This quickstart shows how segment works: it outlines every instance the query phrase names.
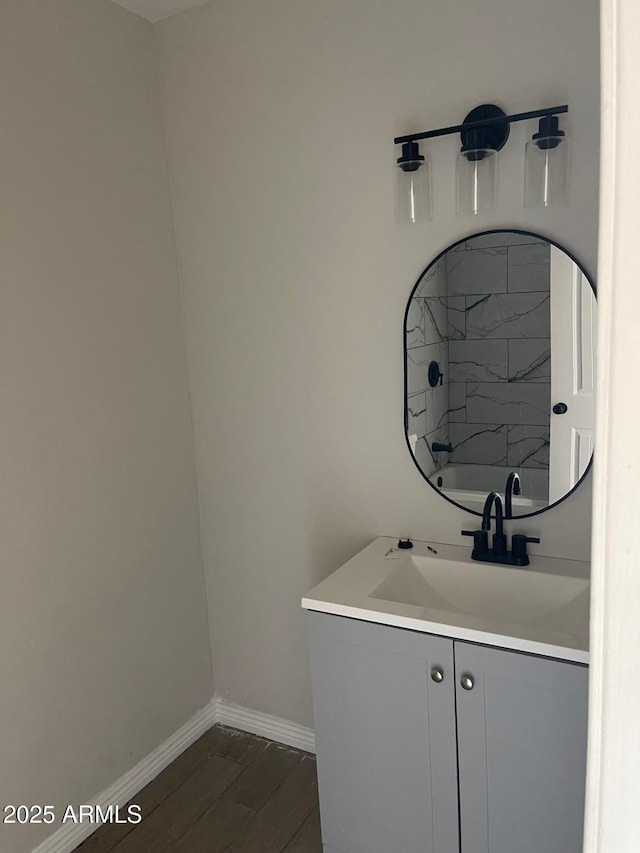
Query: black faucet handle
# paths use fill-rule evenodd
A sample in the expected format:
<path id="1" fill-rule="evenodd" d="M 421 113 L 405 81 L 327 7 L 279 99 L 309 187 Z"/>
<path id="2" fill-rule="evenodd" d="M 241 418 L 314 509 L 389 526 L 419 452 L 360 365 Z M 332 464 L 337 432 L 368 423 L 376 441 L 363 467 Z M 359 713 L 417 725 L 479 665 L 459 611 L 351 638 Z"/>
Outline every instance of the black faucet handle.
<path id="1" fill-rule="evenodd" d="M 477 530 L 473 531 L 463 530 L 460 535 L 468 536 L 472 536 L 474 540 L 473 553 L 476 554 L 486 554 L 488 551 L 488 536 L 487 531 L 481 530 Z"/>
<path id="2" fill-rule="evenodd" d="M 528 542 L 535 543 L 540 543 L 540 537 L 529 537 L 523 534 L 514 534 L 512 537 L 512 553 L 514 557 L 527 557 L 527 550 L 526 545 Z"/>

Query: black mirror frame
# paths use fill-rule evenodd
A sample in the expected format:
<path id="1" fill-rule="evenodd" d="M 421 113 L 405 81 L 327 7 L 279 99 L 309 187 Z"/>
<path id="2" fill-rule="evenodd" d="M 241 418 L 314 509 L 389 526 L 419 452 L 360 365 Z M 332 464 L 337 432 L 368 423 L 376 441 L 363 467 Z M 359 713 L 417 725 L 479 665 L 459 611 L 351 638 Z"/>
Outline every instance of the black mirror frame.
<path id="1" fill-rule="evenodd" d="M 411 458 L 420 474 L 432 489 L 442 498 L 454 506 L 476 516 L 482 516 L 481 512 L 470 509 L 446 496 L 441 489 L 434 485 L 421 469 L 411 449 L 408 430 L 408 414 L 407 401 L 408 397 L 407 342 L 407 323 L 410 306 L 415 292 L 430 269 L 435 264 L 447 253 L 462 243 L 474 238 L 494 234 L 518 234 L 542 240 L 559 249 L 567 255 L 580 270 L 588 282 L 592 290 L 594 297 L 597 303 L 597 294 L 595 282 L 577 258 L 558 242 L 546 236 L 534 232 L 513 228 L 499 228 L 476 232 L 460 239 L 449 245 L 433 258 L 421 273 L 411 291 L 405 311 L 403 327 L 404 385 L 404 431 L 405 439 Z M 593 451 L 591 457 L 582 475 L 573 487 L 563 497 L 551 504 L 534 512 L 511 516 L 514 519 L 528 518 L 539 515 L 556 507 L 562 503 L 574 493 L 586 478 L 593 464 Z"/>

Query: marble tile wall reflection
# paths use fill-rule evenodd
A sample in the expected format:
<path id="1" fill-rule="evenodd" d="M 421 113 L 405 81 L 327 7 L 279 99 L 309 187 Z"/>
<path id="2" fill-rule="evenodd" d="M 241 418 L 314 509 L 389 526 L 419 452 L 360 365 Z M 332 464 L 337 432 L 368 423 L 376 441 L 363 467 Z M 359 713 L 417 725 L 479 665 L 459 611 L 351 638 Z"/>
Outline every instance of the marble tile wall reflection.
<path id="1" fill-rule="evenodd" d="M 408 396 L 425 391 L 430 388 L 428 380 L 428 369 L 431 361 L 437 361 L 445 377 L 445 366 L 448 373 L 448 349 L 446 341 L 407 349 L 407 382 Z"/>
<path id="2" fill-rule="evenodd" d="M 548 425 L 550 416 L 550 385 L 546 383 L 508 383 L 492 382 L 490 383 L 467 383 L 467 395 L 466 404 L 468 421 L 475 423 L 503 423 L 513 425 Z"/>
<path id="3" fill-rule="evenodd" d="M 450 425 L 450 437 L 453 448 L 452 461 L 462 463 L 490 464 L 503 466 L 507 465 L 508 448 L 507 443 L 507 424 L 468 424 L 456 423 Z"/>
<path id="4" fill-rule="evenodd" d="M 448 340 L 465 337 L 466 308 L 464 297 L 447 298 L 443 263 L 437 262 L 425 275 L 417 287 L 408 309 L 406 327 L 407 433 L 415 443 L 413 449 L 416 460 L 426 476 L 434 472 L 448 461 L 448 454 L 436 453 L 431 450 L 433 442 L 449 443 L 448 424 L 449 395 L 448 386 L 444 383 L 433 388 L 428 383 L 428 369 L 431 361 L 437 361 L 444 376 L 448 376 Z"/>
<path id="5" fill-rule="evenodd" d="M 407 318 L 407 345 L 413 347 L 435 342 L 461 339 L 465 337 L 467 312 L 464 297 L 447 298 L 443 297 L 434 297 L 418 298 L 414 297 L 411 301 Z"/>
<path id="6" fill-rule="evenodd" d="M 487 234 L 470 239 L 447 257 L 446 273 L 449 292 L 465 298 L 465 338 L 449 341 L 450 382 L 457 384 L 465 383 L 464 421 L 450 422 L 450 435 L 453 447 L 452 461 L 481 464 L 500 464 L 521 467 L 548 467 L 550 398 L 550 246 L 545 242 L 525 234 Z"/>
<path id="7" fill-rule="evenodd" d="M 406 320 L 406 348 L 412 348 L 425 345 L 424 319 L 422 307 L 422 299 L 412 298 L 409 304 Z"/>
<path id="8" fill-rule="evenodd" d="M 468 239 L 457 247 L 458 250 L 464 250 L 482 248 L 491 248 L 506 247 L 526 245 L 541 245 L 548 248 L 548 242 L 530 234 L 513 231 L 507 232 L 495 232 L 479 235 Z"/>
<path id="9" fill-rule="evenodd" d="M 549 462 L 550 431 L 548 426 L 530 426 L 509 426 L 507 433 L 507 465 L 515 467 L 527 467 L 548 469 Z"/>
<path id="10" fill-rule="evenodd" d="M 491 294 L 466 297 L 466 339 L 502 339 L 525 338 L 529 339 L 550 338 L 550 293 L 546 292 Z"/>
<path id="11" fill-rule="evenodd" d="M 522 382 L 545 382 L 550 384 L 551 378 L 551 360 L 550 341 L 546 338 L 540 339 L 516 339 L 508 341 L 508 381 L 513 383 Z"/>
<path id="12" fill-rule="evenodd" d="M 507 381 L 508 376 L 508 340 L 463 340 L 450 342 L 449 349 L 449 360 L 450 382 L 484 381 L 489 382 Z"/>
<path id="13" fill-rule="evenodd" d="M 423 392 L 407 397 L 407 431 L 409 435 L 416 435 L 420 437 L 424 436 L 427 432 L 426 425 L 426 394 Z"/>
<path id="14" fill-rule="evenodd" d="M 446 414 L 449 424 L 459 422 L 466 423 L 467 419 L 467 410 L 466 383 L 450 381 L 448 385 L 449 407 Z"/>
<path id="15" fill-rule="evenodd" d="M 550 246 L 544 242 L 535 244 L 512 246 L 508 248 L 508 289 L 509 293 L 518 292 L 549 291 L 550 273 Z"/>
<path id="16" fill-rule="evenodd" d="M 448 430 L 440 430 L 427 434 L 418 440 L 414 454 L 420 468 L 427 477 L 434 474 L 449 461 L 449 454 L 445 452 L 434 452 L 432 449 L 435 442 L 446 444 L 449 442 Z"/>
<path id="17" fill-rule="evenodd" d="M 425 393 L 426 405 L 426 428 L 425 432 L 432 432 L 448 428 L 449 419 L 448 415 L 449 411 L 449 388 L 445 385 L 428 388 Z"/>
<path id="18" fill-rule="evenodd" d="M 428 269 L 422 278 L 413 294 L 414 298 L 435 297 L 446 297 L 448 294 L 447 290 L 446 271 L 444 259 L 440 259 Z"/>
<path id="19" fill-rule="evenodd" d="M 446 256 L 446 269 L 447 291 L 450 296 L 473 294 L 489 294 L 506 293 L 508 285 L 508 248 L 487 248 L 485 249 L 470 249 L 463 251 L 451 251 Z"/>
<path id="20" fill-rule="evenodd" d="M 515 467 L 548 468 L 549 448 L 550 372 L 550 246 L 546 242 L 526 234 L 502 233 L 478 236 L 465 241 L 434 264 L 416 288 L 407 316 L 407 376 L 409 433 L 417 436 L 415 458 L 427 476 L 449 462 L 508 465 Z M 427 377 L 429 361 L 437 360 L 444 375 L 444 385 L 430 389 Z M 433 453 L 432 442 L 452 443 L 453 453 Z"/>

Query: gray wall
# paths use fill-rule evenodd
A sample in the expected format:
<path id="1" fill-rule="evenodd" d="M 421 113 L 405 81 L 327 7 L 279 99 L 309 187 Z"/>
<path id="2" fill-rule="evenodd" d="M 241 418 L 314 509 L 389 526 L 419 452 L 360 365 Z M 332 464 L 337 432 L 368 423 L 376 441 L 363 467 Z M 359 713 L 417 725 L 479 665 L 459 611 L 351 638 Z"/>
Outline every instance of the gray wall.
<path id="1" fill-rule="evenodd" d="M 494 0 L 490 3 L 345 0 L 220 0 L 155 25 L 181 266 L 203 532 L 217 690 L 229 700 L 311 725 L 309 679 L 300 595 L 378 534 L 407 535 L 457 543 L 472 518 L 444 501 L 420 478 L 405 445 L 402 322 L 407 299 L 420 272 L 440 250 L 473 231 L 510 226 L 547 234 L 565 246 L 595 273 L 598 218 L 599 53 L 597 0 Z M 393 221 L 393 136 L 460 121 L 469 109 L 491 100 L 514 112 L 568 101 L 571 111 L 564 125 L 573 140 L 570 206 L 541 212 L 523 208 L 524 147 L 536 124 L 515 126 L 500 159 L 498 212 L 469 218 L 454 216 L 455 139 L 437 139 L 429 146 L 434 178 L 434 221 L 423 226 L 397 227 Z M 531 550 L 558 556 L 589 557 L 590 481 L 559 507 L 517 527 L 543 541 Z"/>
<path id="2" fill-rule="evenodd" d="M 2 564 L 0 571 L 0 803 L 52 804 L 60 814 L 66 804 L 85 803 L 125 773 L 189 719 L 213 694 L 184 346 L 180 313 L 175 251 L 151 25 L 105 0 L 3 0 L 0 9 L 0 105 L 2 277 L 0 356 L 2 474 L 0 481 Z M 0 849 L 5 853 L 26 853 L 56 827 L 0 825 Z"/>

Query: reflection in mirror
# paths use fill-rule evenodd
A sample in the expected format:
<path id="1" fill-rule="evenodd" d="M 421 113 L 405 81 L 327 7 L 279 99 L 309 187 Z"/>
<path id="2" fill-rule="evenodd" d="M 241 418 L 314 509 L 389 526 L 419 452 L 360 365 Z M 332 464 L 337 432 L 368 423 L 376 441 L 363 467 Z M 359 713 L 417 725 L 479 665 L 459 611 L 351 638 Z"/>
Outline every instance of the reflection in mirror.
<path id="1" fill-rule="evenodd" d="M 418 280 L 408 304 L 405 320 L 405 379 L 407 440 L 416 464 L 429 483 L 451 501 L 479 513 L 487 493 L 494 490 L 504 495 L 508 474 L 515 470 L 520 476 L 521 494 L 513 496 L 513 517 L 537 513 L 558 502 L 574 489 L 586 472 L 592 456 L 594 436 L 595 345 L 596 305 L 593 287 L 585 272 L 564 250 L 539 235 L 507 230 L 481 233 L 451 246 L 431 263 Z"/>

